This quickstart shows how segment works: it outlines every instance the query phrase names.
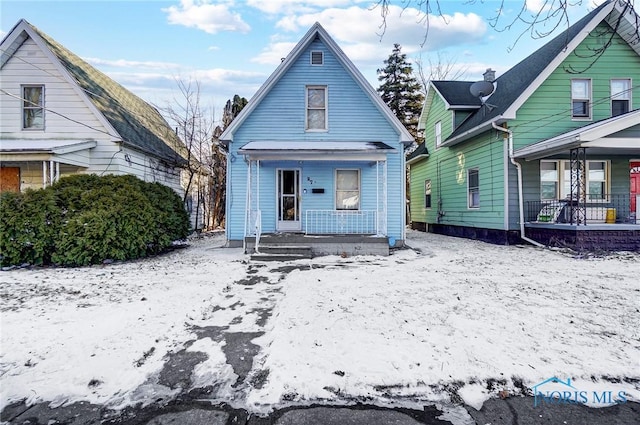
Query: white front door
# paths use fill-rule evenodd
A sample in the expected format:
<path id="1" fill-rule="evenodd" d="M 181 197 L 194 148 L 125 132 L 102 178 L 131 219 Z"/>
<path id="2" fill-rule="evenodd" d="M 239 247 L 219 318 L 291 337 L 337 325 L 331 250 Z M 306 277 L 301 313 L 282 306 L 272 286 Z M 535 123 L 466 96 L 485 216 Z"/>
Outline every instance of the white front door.
<path id="1" fill-rule="evenodd" d="M 277 231 L 297 231 L 301 230 L 300 210 L 300 169 L 278 169 L 277 172 Z"/>

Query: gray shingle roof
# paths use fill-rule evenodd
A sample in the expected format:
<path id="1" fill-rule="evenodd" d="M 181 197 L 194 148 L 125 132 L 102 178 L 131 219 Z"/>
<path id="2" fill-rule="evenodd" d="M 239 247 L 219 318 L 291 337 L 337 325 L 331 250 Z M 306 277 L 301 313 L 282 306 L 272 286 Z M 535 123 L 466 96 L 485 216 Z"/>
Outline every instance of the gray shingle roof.
<path id="1" fill-rule="evenodd" d="M 448 104 L 455 108 L 455 107 L 466 106 L 472 108 L 476 108 L 481 106 L 480 99 L 472 95 L 470 91 L 470 88 L 473 82 L 467 81 L 447 81 L 444 80 L 440 81 L 430 81 L 433 85 L 442 96 Z"/>
<path id="2" fill-rule="evenodd" d="M 157 109 L 129 91 L 121 85 L 99 71 L 31 24 L 27 23 L 42 39 L 47 46 L 86 93 L 89 99 L 105 117 L 122 138 L 124 143 L 149 154 L 154 155 L 172 164 L 183 164 L 186 160 L 178 153 L 184 149 L 184 145 Z"/>

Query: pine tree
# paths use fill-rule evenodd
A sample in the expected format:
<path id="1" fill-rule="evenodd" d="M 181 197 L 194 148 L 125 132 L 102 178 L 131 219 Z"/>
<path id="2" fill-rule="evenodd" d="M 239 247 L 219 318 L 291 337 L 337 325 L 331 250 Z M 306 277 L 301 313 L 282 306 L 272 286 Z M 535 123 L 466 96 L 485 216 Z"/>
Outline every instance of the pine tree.
<path id="1" fill-rule="evenodd" d="M 378 80 L 382 82 L 381 86 L 377 90 L 383 100 L 390 108 L 396 116 L 418 142 L 417 126 L 424 99 L 419 81 L 414 77 L 412 65 L 407 61 L 406 54 L 401 53 L 401 46 L 396 43 L 390 56 L 384 61 L 385 67 L 377 70 L 378 76 Z"/>

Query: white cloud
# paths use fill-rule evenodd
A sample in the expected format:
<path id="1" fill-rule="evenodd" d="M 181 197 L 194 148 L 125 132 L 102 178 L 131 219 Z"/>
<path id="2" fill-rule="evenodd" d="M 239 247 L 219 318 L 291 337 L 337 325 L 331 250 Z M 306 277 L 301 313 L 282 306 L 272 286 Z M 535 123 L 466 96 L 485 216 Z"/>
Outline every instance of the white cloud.
<path id="1" fill-rule="evenodd" d="M 250 31 L 250 26 L 243 20 L 240 14 L 231 12 L 230 7 L 234 6 L 232 1 L 224 4 L 211 4 L 211 0 L 181 0 L 179 6 L 172 6 L 161 9 L 168 14 L 168 22 L 171 24 L 182 25 L 188 27 L 194 27 L 211 34 L 215 34 L 222 31 L 234 31 L 246 33 Z"/>
<path id="2" fill-rule="evenodd" d="M 323 9 L 348 5 L 354 2 L 351 0 L 247 0 L 247 5 L 255 8 L 265 13 L 273 14 L 311 13 L 311 12 Z"/>
<path id="3" fill-rule="evenodd" d="M 178 69 L 182 66 L 176 63 L 151 61 L 134 61 L 122 59 L 114 60 L 109 60 L 97 58 L 93 58 L 83 58 L 90 64 L 97 67 L 103 66 L 107 67 L 126 68 L 160 69 L 167 70 Z"/>
<path id="4" fill-rule="evenodd" d="M 280 63 L 282 58 L 286 57 L 295 46 L 297 44 L 294 42 L 271 42 L 259 55 L 251 59 L 251 62 L 262 64 L 271 65 L 276 65 Z"/>

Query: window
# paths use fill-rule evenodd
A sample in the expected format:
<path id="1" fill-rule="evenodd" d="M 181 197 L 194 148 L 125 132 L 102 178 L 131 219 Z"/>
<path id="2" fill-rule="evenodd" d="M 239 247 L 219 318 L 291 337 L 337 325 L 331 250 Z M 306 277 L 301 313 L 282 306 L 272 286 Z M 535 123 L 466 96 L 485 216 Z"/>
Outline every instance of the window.
<path id="1" fill-rule="evenodd" d="M 22 93 L 23 103 L 22 108 L 22 128 L 30 130 L 44 130 L 44 86 L 39 85 L 37 86 L 22 86 Z"/>
<path id="2" fill-rule="evenodd" d="M 615 79 L 611 81 L 611 115 L 614 116 L 620 115 L 630 111 L 631 95 L 631 79 Z"/>
<path id="3" fill-rule="evenodd" d="M 441 121 L 439 121 L 435 123 L 435 141 L 436 147 L 440 145 L 442 141 L 441 126 Z"/>
<path id="4" fill-rule="evenodd" d="M 360 176 L 359 170 L 336 170 L 336 210 L 359 210 L 360 206 Z"/>
<path id="5" fill-rule="evenodd" d="M 571 82 L 572 108 L 572 118 L 591 118 L 591 81 L 587 79 L 573 79 Z"/>
<path id="6" fill-rule="evenodd" d="M 325 86 L 312 86 L 307 87 L 306 106 L 306 129 L 309 130 L 323 131 L 327 129 L 327 113 L 326 109 L 327 99 L 327 91 Z"/>
<path id="7" fill-rule="evenodd" d="M 425 208 L 431 208 L 431 180 L 429 179 L 430 180 L 425 180 L 425 202 L 424 204 Z"/>
<path id="8" fill-rule="evenodd" d="M 540 180 L 541 200 L 545 200 L 568 199 L 571 195 L 571 165 L 570 161 L 543 161 L 540 162 Z M 587 200 L 591 201 L 604 200 L 606 199 L 609 187 L 609 165 L 608 161 L 599 161 L 591 160 L 586 162 L 586 182 Z M 578 172 L 578 178 L 582 178 L 582 172 Z"/>
<path id="9" fill-rule="evenodd" d="M 540 180 L 541 200 L 554 200 L 558 199 L 559 176 L 558 171 L 558 163 L 554 161 L 541 161 L 540 166 Z"/>
<path id="10" fill-rule="evenodd" d="M 468 169 L 468 208 L 480 208 L 479 185 L 479 169 Z"/>
<path id="11" fill-rule="evenodd" d="M 323 65 L 323 52 L 321 51 L 311 51 L 311 65 Z"/>

